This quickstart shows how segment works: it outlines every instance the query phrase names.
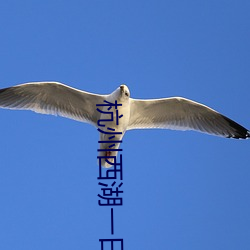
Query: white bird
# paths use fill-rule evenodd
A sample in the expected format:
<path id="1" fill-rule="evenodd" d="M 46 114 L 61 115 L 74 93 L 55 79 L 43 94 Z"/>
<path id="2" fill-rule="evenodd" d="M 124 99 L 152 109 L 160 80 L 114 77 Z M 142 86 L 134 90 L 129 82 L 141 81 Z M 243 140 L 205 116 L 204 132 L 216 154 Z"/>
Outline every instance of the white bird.
<path id="1" fill-rule="evenodd" d="M 126 131 L 134 129 L 147 129 L 154 128 L 180 130 L 194 130 L 210 134 L 228 138 L 245 139 L 250 137 L 250 131 L 214 110 L 204 105 L 185 98 L 179 97 L 143 100 L 130 98 L 130 93 L 127 85 L 121 85 L 115 91 L 108 95 L 102 95 L 90 93 L 73 88 L 57 82 L 33 82 L 22 84 L 8 88 L 0 89 L 0 107 L 9 109 L 30 110 L 44 114 L 58 115 L 80 121 L 92 124 L 100 129 L 100 141 L 106 141 L 100 144 L 100 149 L 99 156 L 101 160 L 101 165 L 105 167 L 111 167 L 114 159 L 117 155 L 120 143 Z M 121 104 L 118 108 L 119 113 L 113 112 L 113 122 L 108 110 L 109 106 L 100 107 L 98 112 L 96 104 L 108 104 L 103 101 Z M 121 133 L 112 136 L 112 131 Z M 115 106 L 111 109 L 115 112 Z M 120 119 L 117 117 L 123 115 Z"/>

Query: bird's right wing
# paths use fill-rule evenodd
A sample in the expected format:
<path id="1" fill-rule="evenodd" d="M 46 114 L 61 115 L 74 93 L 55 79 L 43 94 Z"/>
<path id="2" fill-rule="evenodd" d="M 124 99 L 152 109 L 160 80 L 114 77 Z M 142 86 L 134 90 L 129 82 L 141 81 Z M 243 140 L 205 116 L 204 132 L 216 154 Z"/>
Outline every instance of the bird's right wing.
<path id="1" fill-rule="evenodd" d="M 180 97 L 174 97 L 172 98 L 168 98 L 147 100 L 131 99 L 130 121 L 127 129 L 139 129 L 158 128 L 178 130 L 194 130 L 206 133 L 225 137 L 244 138 L 250 137 L 250 132 L 242 126 L 212 109 L 202 104 Z"/>
<path id="2" fill-rule="evenodd" d="M 45 114 L 58 115 L 80 121 L 90 123 L 96 126 L 96 124 L 101 114 L 96 109 L 96 104 L 102 104 L 106 97 L 106 95 L 99 95 L 86 92 L 73 88 L 57 82 L 34 82 L 19 85 L 12 87 L 0 89 L 0 107 L 8 109 L 31 110 L 40 113 Z"/>

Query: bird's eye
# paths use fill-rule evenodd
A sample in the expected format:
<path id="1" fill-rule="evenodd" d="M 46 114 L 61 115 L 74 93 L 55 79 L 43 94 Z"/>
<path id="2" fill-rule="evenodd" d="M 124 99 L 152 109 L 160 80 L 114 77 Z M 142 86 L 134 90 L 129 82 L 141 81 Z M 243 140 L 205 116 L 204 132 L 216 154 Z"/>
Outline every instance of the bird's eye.
<path id="1" fill-rule="evenodd" d="M 128 96 L 129 96 L 128 92 L 125 92 L 125 95 Z"/>

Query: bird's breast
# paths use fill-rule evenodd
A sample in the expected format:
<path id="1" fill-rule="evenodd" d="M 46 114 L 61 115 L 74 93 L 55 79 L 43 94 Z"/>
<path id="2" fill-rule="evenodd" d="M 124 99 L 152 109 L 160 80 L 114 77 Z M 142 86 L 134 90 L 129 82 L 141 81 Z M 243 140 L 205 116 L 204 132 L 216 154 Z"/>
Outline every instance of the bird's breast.
<path id="1" fill-rule="evenodd" d="M 121 105 L 123 106 L 118 106 L 117 109 L 114 107 L 113 106 L 110 110 L 108 106 L 104 106 L 101 113 L 99 121 L 99 125 L 103 125 L 99 128 L 103 127 L 102 128 L 105 132 L 109 132 L 113 131 L 118 132 L 125 132 L 129 122 L 130 110 L 128 105 Z"/>

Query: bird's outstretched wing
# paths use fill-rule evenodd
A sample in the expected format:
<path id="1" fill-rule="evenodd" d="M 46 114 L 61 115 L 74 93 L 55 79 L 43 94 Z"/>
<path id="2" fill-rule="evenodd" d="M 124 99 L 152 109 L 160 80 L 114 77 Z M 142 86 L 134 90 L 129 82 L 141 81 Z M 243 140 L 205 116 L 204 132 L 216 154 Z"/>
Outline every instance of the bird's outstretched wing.
<path id="1" fill-rule="evenodd" d="M 175 97 L 171 98 L 145 100 L 131 99 L 130 121 L 127 130 L 136 129 L 158 128 L 180 130 L 194 130 L 219 136 L 245 139 L 250 136 L 250 132 L 245 128 L 214 110 L 202 104 L 180 97 Z"/>
<path id="2" fill-rule="evenodd" d="M 30 83 L 27 83 L 8 88 L 0 89 L 0 108 L 27 110 L 31 110 L 40 113 L 45 114 L 58 115 L 83 122 L 91 123 L 96 126 L 97 120 L 99 119 L 100 113 L 96 111 L 96 104 L 101 104 L 105 99 L 106 95 L 99 95 L 78 90 L 57 82 L 34 82 Z"/>

